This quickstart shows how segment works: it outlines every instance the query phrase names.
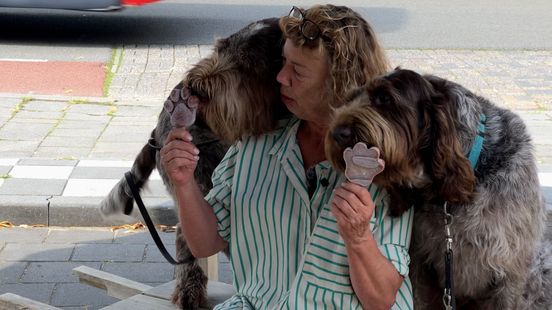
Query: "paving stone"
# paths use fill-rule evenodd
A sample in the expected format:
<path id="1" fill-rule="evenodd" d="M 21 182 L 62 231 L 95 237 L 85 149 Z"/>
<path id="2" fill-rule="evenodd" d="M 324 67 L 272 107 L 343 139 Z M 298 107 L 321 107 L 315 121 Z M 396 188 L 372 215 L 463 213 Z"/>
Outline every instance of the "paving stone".
<path id="1" fill-rule="evenodd" d="M 6 284 L 11 283 L 19 283 L 22 276 L 26 268 L 29 263 L 25 262 L 0 262 L 0 283 Z"/>
<path id="2" fill-rule="evenodd" d="M 11 166 L 0 166 L 0 176 L 5 175 L 7 175 L 9 172 L 13 167 Z"/>
<path id="3" fill-rule="evenodd" d="M 65 119 L 61 120 L 57 126 L 56 125 L 56 129 L 74 129 L 97 128 L 104 128 L 106 124 L 108 124 L 110 120 L 111 119 L 107 118 L 105 119 L 101 119 L 95 120 L 97 119 L 89 120 L 77 120 Z"/>
<path id="4" fill-rule="evenodd" d="M 67 180 L 67 184 L 63 192 L 63 196 L 80 197 L 105 197 L 119 180 L 120 179 L 72 179 Z"/>
<path id="5" fill-rule="evenodd" d="M 89 128 L 56 128 L 51 132 L 49 136 L 60 137 L 82 137 L 95 138 L 99 137 L 104 127 L 91 127 L 93 128 L 87 127 Z"/>
<path id="6" fill-rule="evenodd" d="M 100 269 L 102 263 L 98 262 L 31 262 L 21 278 L 21 283 L 74 283 L 79 282 L 78 277 L 72 274 L 72 269 L 83 265 L 96 269 Z"/>
<path id="7" fill-rule="evenodd" d="M 76 160 L 62 160 L 46 158 L 24 158 L 26 159 L 21 159 L 18 163 L 19 165 L 36 166 L 74 166 L 79 162 Z"/>
<path id="8" fill-rule="evenodd" d="M 92 245 L 86 244 L 77 244 L 75 251 L 71 261 L 82 261 L 125 262 L 142 262 L 144 255 L 145 245 L 135 244 L 96 244 Z"/>
<path id="9" fill-rule="evenodd" d="M 41 140 L 37 139 L 35 140 L 20 141 L 14 140 L 0 140 L 0 157 L 6 158 L 15 157 L 28 157 L 32 156 L 34 152 L 37 148 L 41 142 Z"/>
<path id="10" fill-rule="evenodd" d="M 34 119 L 32 120 L 41 119 L 53 120 L 57 121 L 63 115 L 61 111 L 36 111 L 28 110 L 26 105 L 24 109 L 24 110 L 18 112 L 14 118 L 13 117 L 13 121 L 17 122 L 18 119 Z"/>
<path id="11" fill-rule="evenodd" d="M 167 262 L 166 258 L 163 256 L 155 244 L 148 244 L 146 248 L 146 252 L 145 261 L 148 262 L 158 262 L 162 263 Z M 174 242 L 164 242 L 165 247 L 169 254 L 174 258 L 176 258 L 176 248 L 174 240 L 172 241 Z"/>
<path id="12" fill-rule="evenodd" d="M 75 148 L 92 148 L 96 142 L 96 137 L 88 137 L 84 136 L 80 137 L 71 137 L 51 136 L 47 136 L 41 144 L 41 147 L 64 147 L 66 148 L 70 147 Z"/>
<path id="13" fill-rule="evenodd" d="M 32 228 L 14 227 L 12 228 L 0 229 L 0 240 L 10 243 L 40 243 L 44 241 L 48 234 L 49 230 L 47 227 L 37 228 Z"/>
<path id="14" fill-rule="evenodd" d="M 63 306 L 79 306 L 86 305 L 87 308 L 98 309 L 100 306 L 112 304 L 119 300 L 109 296 L 108 296 L 105 291 L 85 284 L 77 283 L 58 283 L 56 287 L 51 299 L 51 305 L 58 307 Z"/>
<path id="15" fill-rule="evenodd" d="M 0 195 L 15 195 L 32 196 L 55 195 L 61 195 L 67 181 L 65 180 L 58 180 L 36 179 L 28 179 L 8 178 L 0 188 Z"/>
<path id="16" fill-rule="evenodd" d="M 28 111 L 33 111 L 54 112 L 60 112 L 64 110 L 67 105 L 68 104 L 64 102 L 46 101 L 37 100 L 33 100 L 24 105 L 26 106 L 23 108 Z"/>
<path id="17" fill-rule="evenodd" d="M 28 243 L 7 243 L 7 244 L 0 254 L 0 260 L 9 261 L 68 261 L 74 248 L 74 244 L 50 244 Z"/>
<path id="18" fill-rule="evenodd" d="M 138 231 L 130 231 L 123 229 L 116 230 L 115 233 L 113 243 L 137 244 L 148 244 L 148 250 L 150 245 L 151 245 L 156 249 L 154 240 L 152 238 L 148 230 L 145 228 Z M 158 230 L 157 231 L 161 239 L 168 249 L 169 248 L 174 247 L 175 243 L 176 233 L 174 232 L 165 232 Z"/>
<path id="19" fill-rule="evenodd" d="M 37 124 L 50 126 L 50 128 L 54 128 L 59 121 L 59 119 L 51 118 L 30 118 L 26 116 L 20 116 L 19 113 L 9 120 L 9 123 L 17 124 L 18 127 L 25 128 L 29 126 L 30 125 L 37 125 Z"/>
<path id="20" fill-rule="evenodd" d="M 129 263 L 125 262 L 121 263 L 114 263 L 110 262 L 102 264 L 102 270 L 137 282 L 146 283 L 151 283 L 168 282 L 174 279 L 175 273 L 175 267 L 166 262 L 162 263 Z"/>
<path id="21" fill-rule="evenodd" d="M 16 106 L 17 104 L 21 102 L 21 99 L 19 98 L 0 98 L 0 107 L 7 107 L 12 108 Z"/>
<path id="22" fill-rule="evenodd" d="M 0 139 L 19 140 L 29 140 L 33 141 L 39 139 L 43 139 L 53 127 L 53 124 L 27 123 L 24 126 L 20 123 L 13 122 L 9 122 L 0 129 Z"/>
<path id="23" fill-rule="evenodd" d="M 146 143 L 150 136 L 150 132 L 154 128 L 150 126 L 139 126 L 133 125 L 130 131 L 128 126 L 117 126 L 109 125 L 103 133 L 99 140 L 99 141 L 104 142 L 121 142 L 142 143 L 143 146 Z"/>
<path id="24" fill-rule="evenodd" d="M 20 160 L 19 158 L 7 157 L 1 158 L 0 156 L 0 165 L 3 166 L 12 166 L 18 163 Z"/>
<path id="25" fill-rule="evenodd" d="M 122 178 L 127 171 L 130 169 L 126 167 L 76 167 L 73 171 L 70 177 L 74 179 L 118 179 Z"/>
<path id="26" fill-rule="evenodd" d="M 71 166 L 34 166 L 16 165 L 10 172 L 11 177 L 16 178 L 41 179 L 60 179 L 64 180 L 68 178 L 74 168 Z"/>
<path id="27" fill-rule="evenodd" d="M 56 159 L 69 159 L 86 157 L 90 153 L 92 149 L 91 147 L 53 147 L 41 146 L 34 152 L 33 156 L 40 157 L 48 157 Z"/>
<path id="28" fill-rule="evenodd" d="M 127 168 L 127 169 L 131 167 L 133 163 L 133 161 L 123 160 L 103 160 L 93 159 L 95 160 L 81 159 L 77 165 L 77 167 L 123 167 Z"/>
<path id="29" fill-rule="evenodd" d="M 98 116 L 106 116 L 109 111 L 110 111 L 111 107 L 110 105 L 98 104 L 89 103 L 85 103 L 83 104 L 71 104 L 66 110 L 67 114 L 82 114 Z"/>
<path id="30" fill-rule="evenodd" d="M 51 303 L 50 302 L 50 298 L 53 292 L 55 284 L 47 283 L 24 283 L 19 283 L 15 284 L 0 284 L 0 294 L 7 293 L 11 293 L 15 294 L 47 304 Z"/>
<path id="31" fill-rule="evenodd" d="M 104 115 L 93 115 L 78 113 L 73 113 L 69 112 L 64 116 L 64 120 L 87 121 L 94 121 L 98 122 L 107 123 L 111 118 L 111 116 L 107 116 L 107 111 L 109 111 L 109 109 L 107 109 Z"/>
<path id="32" fill-rule="evenodd" d="M 84 227 L 78 229 L 63 227 L 54 227 L 50 229 L 48 236 L 47 236 L 44 241 L 46 243 L 113 243 L 113 239 L 115 233 L 106 228 L 95 228 L 87 229 Z"/>
<path id="33" fill-rule="evenodd" d="M 227 264 L 219 264 L 218 281 L 229 284 L 233 284 L 233 274 L 229 263 L 225 263 Z"/>

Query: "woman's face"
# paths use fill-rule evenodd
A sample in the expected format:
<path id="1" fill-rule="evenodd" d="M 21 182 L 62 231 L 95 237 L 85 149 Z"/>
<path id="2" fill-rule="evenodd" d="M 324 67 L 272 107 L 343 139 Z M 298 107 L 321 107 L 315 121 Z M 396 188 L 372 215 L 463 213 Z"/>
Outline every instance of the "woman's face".
<path id="1" fill-rule="evenodd" d="M 300 119 L 323 124 L 328 122 L 330 113 L 330 109 L 327 101 L 329 97 L 329 91 L 327 82 L 329 77 L 329 63 L 325 53 L 320 53 L 318 49 L 298 48 L 290 40 L 286 40 L 283 49 L 283 67 L 277 76 L 277 80 L 281 85 L 280 89 L 282 100 L 289 110 Z"/>

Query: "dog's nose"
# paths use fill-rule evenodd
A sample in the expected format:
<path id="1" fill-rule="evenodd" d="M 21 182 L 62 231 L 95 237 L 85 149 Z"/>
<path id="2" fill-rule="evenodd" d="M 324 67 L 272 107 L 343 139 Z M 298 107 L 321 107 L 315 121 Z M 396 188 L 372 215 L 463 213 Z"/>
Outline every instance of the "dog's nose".
<path id="1" fill-rule="evenodd" d="M 332 137 L 341 147 L 345 147 L 350 146 L 352 137 L 352 132 L 350 127 L 346 126 L 337 126 L 332 132 Z"/>

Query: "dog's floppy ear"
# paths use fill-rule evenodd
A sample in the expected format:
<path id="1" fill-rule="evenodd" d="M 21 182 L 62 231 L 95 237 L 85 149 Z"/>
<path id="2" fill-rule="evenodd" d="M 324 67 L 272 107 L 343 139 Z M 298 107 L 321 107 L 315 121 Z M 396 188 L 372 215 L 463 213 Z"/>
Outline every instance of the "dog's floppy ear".
<path id="1" fill-rule="evenodd" d="M 451 109 L 451 105 L 447 98 L 441 94 L 434 93 L 427 107 L 431 120 L 426 131 L 429 135 L 430 146 L 426 168 L 433 179 L 433 192 L 438 194 L 438 198 L 455 203 L 461 203 L 468 202 L 473 195 L 475 184 L 475 176 L 469 161 L 465 156 L 459 140 L 458 140 Z"/>

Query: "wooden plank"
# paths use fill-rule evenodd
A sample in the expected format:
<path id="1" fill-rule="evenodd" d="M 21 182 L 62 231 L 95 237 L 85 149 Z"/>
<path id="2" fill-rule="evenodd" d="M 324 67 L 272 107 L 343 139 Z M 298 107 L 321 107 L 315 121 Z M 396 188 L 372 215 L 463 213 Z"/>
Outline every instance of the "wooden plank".
<path id="1" fill-rule="evenodd" d="M 170 301 L 153 297 L 140 294 L 141 295 L 136 295 L 113 304 L 106 307 L 102 308 L 102 310 L 138 310 L 136 309 L 145 310 L 172 310 L 179 309 L 174 305 Z"/>
<path id="2" fill-rule="evenodd" d="M 209 280 L 214 281 L 218 281 L 218 253 L 207 258 L 204 258 L 198 259 L 198 263 L 202 269 L 203 269 Z"/>
<path id="3" fill-rule="evenodd" d="M 150 286 L 105 272 L 85 266 L 80 266 L 73 269 L 73 273 L 78 277 L 80 282 L 102 289 L 106 290 L 108 295 L 119 299 L 124 299 L 141 293 L 153 287 Z"/>
<path id="4" fill-rule="evenodd" d="M 0 309 L 5 310 L 61 310 L 60 308 L 54 307 L 40 302 L 17 295 L 12 293 L 7 293 L 0 295 Z"/>

